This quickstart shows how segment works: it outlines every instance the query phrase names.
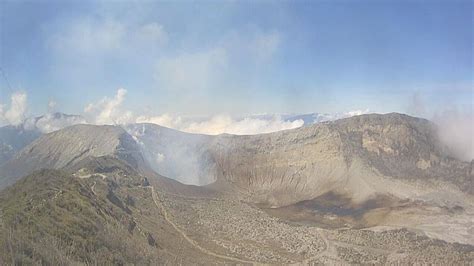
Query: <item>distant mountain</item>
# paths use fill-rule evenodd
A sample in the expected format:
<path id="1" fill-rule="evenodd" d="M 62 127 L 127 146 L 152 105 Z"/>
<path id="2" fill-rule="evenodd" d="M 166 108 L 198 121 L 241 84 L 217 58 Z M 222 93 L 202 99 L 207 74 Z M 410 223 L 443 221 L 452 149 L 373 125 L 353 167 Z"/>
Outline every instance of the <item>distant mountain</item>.
<path id="1" fill-rule="evenodd" d="M 11 125 L 0 127 L 0 165 L 1 165 L 11 158 L 20 150 L 43 134 L 58 130 L 73 125 L 87 123 L 83 117 L 76 115 L 71 115 L 60 113 L 49 113 L 42 116 L 29 118 L 19 125 L 15 126 Z"/>
<path id="2" fill-rule="evenodd" d="M 86 119 L 79 115 L 73 115 L 56 112 L 53 113 L 48 113 L 41 116 L 28 118 L 23 124 L 23 128 L 24 127 L 31 130 L 37 130 L 43 133 L 49 133 L 70 126 L 78 124 L 87 124 Z"/>
<path id="3" fill-rule="evenodd" d="M 268 203 L 281 205 L 318 196 L 332 188 L 322 185 L 322 183 L 337 187 L 339 182 L 351 182 L 360 177 L 379 177 L 388 176 L 399 180 L 422 179 L 438 180 L 451 183 L 466 192 L 472 193 L 471 164 L 451 158 L 447 149 L 437 139 L 435 125 L 428 121 L 399 114 L 378 115 L 374 114 L 353 117 L 330 122 L 318 123 L 312 126 L 267 134 L 247 136 L 222 135 L 212 136 L 185 133 L 152 124 L 133 124 L 125 127 L 109 126 L 77 125 L 45 135 L 24 149 L 0 169 L 9 175 L 21 176 L 43 167 L 58 169 L 88 156 L 95 156 L 132 154 L 130 159 L 143 168 L 148 167 L 161 174 L 185 183 L 201 185 L 215 182 L 228 182 L 241 188 L 258 191 L 261 198 L 267 197 Z M 354 197 L 365 198 L 380 189 L 371 186 L 369 181 L 358 180 L 357 184 L 368 183 L 367 190 L 360 187 L 352 192 L 345 188 L 346 193 L 354 193 Z M 272 200 L 273 194 L 281 190 L 294 191 L 289 199 L 279 196 L 277 201 Z"/>
<path id="4" fill-rule="evenodd" d="M 25 129 L 24 125 L 14 126 L 9 125 L 7 126 L 0 127 L 0 165 L 1 165 L 10 159 L 20 150 L 29 144 L 37 138 L 42 134 L 39 130 L 35 129 Z"/>
<path id="5" fill-rule="evenodd" d="M 71 126 L 79 124 L 87 124 L 86 119 L 79 115 L 73 115 L 56 112 L 52 113 L 48 113 L 44 115 L 36 117 L 31 117 L 27 119 L 19 125 L 15 126 L 7 125 L 0 128 L 0 166 L 10 159 L 21 149 L 43 134 L 55 131 Z M 352 113 L 328 114 L 310 113 L 308 114 L 286 114 L 280 115 L 276 114 L 254 115 L 236 118 L 239 120 L 247 118 L 265 120 L 272 120 L 278 117 L 285 121 L 292 122 L 298 120 L 304 121 L 304 125 L 310 125 L 316 123 L 333 120 L 346 117 L 353 115 Z M 188 123 L 204 121 L 210 117 L 191 117 L 186 120 Z M 133 124 L 132 124 L 124 127 L 137 129 Z M 161 160 L 156 150 L 153 155 L 159 157 L 154 159 Z"/>

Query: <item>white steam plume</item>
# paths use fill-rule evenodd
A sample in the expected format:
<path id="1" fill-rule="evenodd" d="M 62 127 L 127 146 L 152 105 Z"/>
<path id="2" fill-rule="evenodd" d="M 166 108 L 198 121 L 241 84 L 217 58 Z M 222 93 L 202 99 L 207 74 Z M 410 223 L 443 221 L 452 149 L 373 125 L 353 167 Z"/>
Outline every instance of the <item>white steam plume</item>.
<path id="1" fill-rule="evenodd" d="M 454 109 L 452 110 L 448 110 L 435 114 L 433 121 L 438 125 L 438 132 L 440 140 L 449 147 L 454 156 L 462 160 L 469 161 L 474 159 L 474 114 L 470 111 L 461 111 Z"/>
<path id="2" fill-rule="evenodd" d="M 470 106 L 461 110 L 455 107 L 445 108 L 447 107 L 439 108 L 433 112 L 430 112 L 425 103 L 423 95 L 419 92 L 415 92 L 411 97 L 407 112 L 413 115 L 427 118 L 434 122 L 437 126 L 437 132 L 439 139 L 449 150 L 452 156 L 458 159 L 466 161 L 474 160 L 474 115 L 472 106 Z M 452 106 L 450 103 L 448 106 Z"/>

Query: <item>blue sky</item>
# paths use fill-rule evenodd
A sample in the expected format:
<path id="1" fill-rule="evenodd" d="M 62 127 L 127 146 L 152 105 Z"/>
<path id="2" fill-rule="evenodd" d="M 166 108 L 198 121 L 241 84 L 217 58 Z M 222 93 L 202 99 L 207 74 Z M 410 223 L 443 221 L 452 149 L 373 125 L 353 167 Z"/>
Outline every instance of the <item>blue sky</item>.
<path id="1" fill-rule="evenodd" d="M 472 1 L 258 1 L 254 3 L 247 1 L 186 1 L 153 3 L 144 1 L 117 2 L 113 1 L 81 2 L 40 1 L 0 1 L 0 64 L 11 84 L 11 89 L 0 79 L 0 104 L 8 104 L 10 95 L 17 91 L 24 91 L 28 97 L 28 112 L 32 114 L 45 113 L 49 101 L 55 101 L 59 110 L 68 113 L 82 113 L 88 104 L 95 103 L 106 96 L 112 99 L 120 87 L 127 91 L 122 105 L 136 113 L 220 114 L 338 112 L 367 109 L 377 112 L 434 112 L 444 105 L 473 110 L 473 32 Z"/>

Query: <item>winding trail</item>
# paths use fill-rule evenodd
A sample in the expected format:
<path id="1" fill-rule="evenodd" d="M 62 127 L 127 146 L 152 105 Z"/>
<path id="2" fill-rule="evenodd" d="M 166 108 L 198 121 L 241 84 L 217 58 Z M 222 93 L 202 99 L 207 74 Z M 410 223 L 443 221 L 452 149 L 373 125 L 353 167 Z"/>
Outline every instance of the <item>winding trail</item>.
<path id="1" fill-rule="evenodd" d="M 314 256 L 308 258 L 302 261 L 295 263 L 291 265 L 311 265 L 311 261 L 316 260 L 324 256 L 337 261 L 338 261 L 342 260 L 338 257 L 336 248 L 335 247 L 327 238 L 322 229 L 318 228 L 317 231 L 320 237 L 324 242 L 326 247 L 324 251 L 321 252 Z"/>
<path id="2" fill-rule="evenodd" d="M 163 214 L 164 218 L 185 240 L 194 247 L 203 253 L 214 257 L 235 262 L 239 264 L 264 265 L 267 264 L 237 258 L 219 254 L 206 249 L 198 244 L 195 240 L 192 239 L 170 219 L 169 215 L 153 186 L 144 186 L 142 187 L 151 189 L 152 197 L 154 203 L 160 210 Z M 298 262 L 294 263 L 290 265 L 311 265 L 311 261 L 315 260 L 324 256 L 330 259 L 344 263 L 338 255 L 335 245 L 329 241 L 325 234 L 323 229 L 316 229 L 320 237 L 324 242 L 326 247 L 325 250 L 316 255 Z"/>
<path id="3" fill-rule="evenodd" d="M 95 186 L 97 182 L 95 180 L 93 184 L 91 187 L 91 190 L 95 196 L 96 195 L 98 194 L 95 192 Z"/>
<path id="4" fill-rule="evenodd" d="M 200 251 L 205 254 L 222 259 L 236 262 L 246 264 L 251 264 L 253 265 L 261 263 L 240 259 L 219 254 L 213 252 L 206 249 L 201 246 L 195 241 L 187 236 L 185 232 L 178 227 L 169 217 L 168 213 L 163 205 L 156 192 L 153 186 L 146 186 L 146 188 L 150 188 L 152 193 L 152 197 L 155 204 L 161 211 L 166 221 L 184 238 L 187 242 Z"/>

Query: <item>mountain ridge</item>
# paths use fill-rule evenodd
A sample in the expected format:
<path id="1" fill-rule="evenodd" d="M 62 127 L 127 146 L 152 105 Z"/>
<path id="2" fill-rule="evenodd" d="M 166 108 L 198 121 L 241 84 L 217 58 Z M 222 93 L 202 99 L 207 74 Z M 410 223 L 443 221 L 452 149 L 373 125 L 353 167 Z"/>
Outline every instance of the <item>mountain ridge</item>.
<path id="1" fill-rule="evenodd" d="M 98 156 L 112 155 L 123 159 L 128 162 L 140 171 L 148 171 L 148 167 L 137 148 L 134 141 L 122 128 L 113 126 L 75 125 L 64 129 L 43 135 L 18 152 L 13 159 L 7 161 L 4 165 L 0 166 L 0 172 L 4 177 L 2 180 L 4 185 L 10 184 L 20 177 L 33 172 L 44 168 L 55 169 L 61 169 L 90 156 L 100 157 Z M 4 178 L 10 176 L 10 180 Z"/>
<path id="2" fill-rule="evenodd" d="M 0 192 L 0 229 L 0 254 L 17 261 L 34 262 L 36 257 L 52 263 L 76 263 L 91 259 L 97 263 L 201 263 L 206 264 L 259 263 L 278 264 L 301 263 L 363 263 L 390 264 L 471 262 L 474 258 L 474 240 L 472 236 L 472 218 L 474 214 L 474 197 L 468 188 L 472 185 L 472 163 L 455 160 L 436 137 L 436 127 L 429 121 L 398 114 L 367 115 L 261 135 L 228 135 L 209 136 L 185 133 L 151 124 L 136 124 L 125 127 L 84 125 L 73 126 L 42 136 L 24 149 L 6 165 L 17 172 L 17 177 L 8 180 L 10 186 Z M 41 248 L 41 239 L 49 239 L 58 257 L 50 254 L 51 249 Z M 0 167 L 1 178 L 6 176 L 5 165 Z M 56 223 L 62 234 L 48 226 Z M 95 253 L 97 245 L 105 248 L 103 252 Z M 45 226 L 35 227 L 30 224 L 32 220 Z M 18 253 L 11 252 L 9 245 L 15 247 Z M 123 246 L 114 245 L 115 241 L 123 242 Z M 25 179 L 19 176 L 30 173 Z M 189 181 L 185 185 L 177 181 Z"/>

